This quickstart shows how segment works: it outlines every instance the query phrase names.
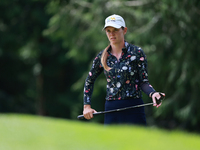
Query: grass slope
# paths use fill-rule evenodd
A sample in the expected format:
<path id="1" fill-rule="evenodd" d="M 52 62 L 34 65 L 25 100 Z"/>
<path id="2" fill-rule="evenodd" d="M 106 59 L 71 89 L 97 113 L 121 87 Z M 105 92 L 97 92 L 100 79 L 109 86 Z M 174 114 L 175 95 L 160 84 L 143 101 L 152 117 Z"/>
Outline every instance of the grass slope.
<path id="1" fill-rule="evenodd" d="M 196 134 L 185 133 L 178 131 L 169 131 L 154 129 L 148 127 L 126 126 L 107 126 L 85 122 L 77 121 L 73 121 L 51 118 L 35 116 L 26 115 L 4 114 L 0 114 L 0 150 L 200 150 L 200 136 Z"/>

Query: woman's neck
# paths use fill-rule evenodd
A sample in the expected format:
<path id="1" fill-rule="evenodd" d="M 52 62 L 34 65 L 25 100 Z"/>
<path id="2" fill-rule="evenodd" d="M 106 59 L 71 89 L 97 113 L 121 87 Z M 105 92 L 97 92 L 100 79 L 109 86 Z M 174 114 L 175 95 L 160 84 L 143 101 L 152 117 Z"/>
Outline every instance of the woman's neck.
<path id="1" fill-rule="evenodd" d="M 121 56 L 122 50 L 123 47 L 124 49 L 125 44 L 126 43 L 122 42 L 118 44 L 111 44 L 111 49 L 112 47 L 111 52 L 118 60 L 119 60 Z"/>

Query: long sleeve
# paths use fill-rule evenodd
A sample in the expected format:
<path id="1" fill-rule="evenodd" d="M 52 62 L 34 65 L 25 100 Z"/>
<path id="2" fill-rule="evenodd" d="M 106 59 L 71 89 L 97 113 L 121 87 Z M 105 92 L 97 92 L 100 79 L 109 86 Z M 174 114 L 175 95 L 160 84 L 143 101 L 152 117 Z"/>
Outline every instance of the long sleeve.
<path id="1" fill-rule="evenodd" d="M 149 96 L 150 93 L 155 91 L 155 89 L 147 82 L 145 82 L 141 84 L 141 88 L 143 92 Z"/>
<path id="2" fill-rule="evenodd" d="M 140 86 L 143 92 L 149 96 L 150 93 L 155 91 L 153 87 L 149 84 L 148 77 L 147 61 L 147 60 L 146 56 L 144 52 L 140 47 L 138 50 L 138 71 L 140 83 Z"/>
<path id="3" fill-rule="evenodd" d="M 137 63 L 139 64 L 137 64 L 139 79 L 140 84 L 145 83 L 143 82 L 148 82 L 148 77 L 147 64 L 147 60 L 146 56 L 144 52 L 141 48 L 138 48 L 137 57 Z"/>
<path id="4" fill-rule="evenodd" d="M 88 104 L 91 105 L 91 98 L 93 91 L 94 84 L 97 77 L 102 73 L 103 69 L 102 65 L 101 64 L 101 53 L 99 53 L 93 61 L 92 68 L 91 68 L 87 77 L 85 81 L 84 90 L 84 105 Z"/>

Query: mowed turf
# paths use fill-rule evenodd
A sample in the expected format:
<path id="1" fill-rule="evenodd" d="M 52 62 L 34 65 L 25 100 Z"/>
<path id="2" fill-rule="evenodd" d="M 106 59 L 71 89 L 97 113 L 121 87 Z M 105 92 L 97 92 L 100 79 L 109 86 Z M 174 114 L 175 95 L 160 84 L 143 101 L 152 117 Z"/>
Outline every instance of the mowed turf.
<path id="1" fill-rule="evenodd" d="M 152 128 L 148 127 L 128 126 L 108 126 L 80 121 L 74 121 L 44 117 L 34 116 L 28 115 L 4 114 L 0 114 L 0 150 L 200 150 L 200 135 L 196 134 L 187 133 L 179 131 L 169 131 Z"/>

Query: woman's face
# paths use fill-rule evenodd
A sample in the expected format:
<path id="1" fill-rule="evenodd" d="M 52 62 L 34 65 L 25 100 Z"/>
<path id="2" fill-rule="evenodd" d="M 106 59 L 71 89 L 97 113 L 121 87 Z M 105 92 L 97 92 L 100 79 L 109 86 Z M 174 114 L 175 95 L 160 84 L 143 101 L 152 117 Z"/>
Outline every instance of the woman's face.
<path id="1" fill-rule="evenodd" d="M 118 29 L 113 27 L 106 27 L 105 31 L 106 29 L 106 34 L 108 38 L 108 40 L 109 40 L 111 44 L 115 44 L 119 43 L 124 42 L 124 35 L 126 34 L 127 30 L 126 26 L 123 30 L 122 28 Z"/>

